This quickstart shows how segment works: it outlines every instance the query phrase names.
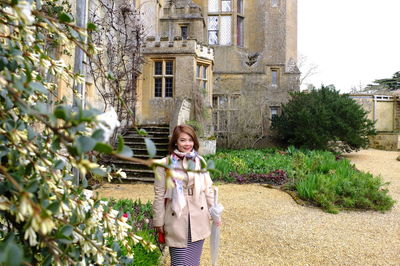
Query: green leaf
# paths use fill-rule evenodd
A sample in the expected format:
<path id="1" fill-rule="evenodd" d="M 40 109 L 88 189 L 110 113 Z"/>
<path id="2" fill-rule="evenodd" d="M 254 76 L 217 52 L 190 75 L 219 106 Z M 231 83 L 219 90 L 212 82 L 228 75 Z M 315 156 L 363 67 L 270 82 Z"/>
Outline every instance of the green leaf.
<path id="1" fill-rule="evenodd" d="M 63 12 L 59 14 L 58 18 L 59 22 L 64 23 L 69 23 L 73 21 L 73 18 L 68 14 L 64 12 Z"/>
<path id="2" fill-rule="evenodd" d="M 57 242 L 68 245 L 69 243 L 70 245 L 73 241 L 69 239 L 61 238 L 59 238 L 58 237 Z"/>
<path id="3" fill-rule="evenodd" d="M 9 153 L 9 149 L 7 147 L 1 146 L 0 149 L 0 161 L 4 155 L 5 156 Z"/>
<path id="4" fill-rule="evenodd" d="M 18 245 L 17 245 L 15 241 L 15 237 L 14 233 L 9 233 L 0 242 L 0 265 L 21 265 L 23 256 L 24 256 L 22 248 Z"/>
<path id="5" fill-rule="evenodd" d="M 116 242 L 115 241 L 112 245 L 112 250 L 116 252 L 119 252 L 120 251 L 120 247 L 118 243 Z"/>
<path id="6" fill-rule="evenodd" d="M 52 254 L 48 254 L 45 258 L 44 263 L 43 261 L 43 266 L 50 266 L 53 258 L 53 255 Z"/>
<path id="7" fill-rule="evenodd" d="M 64 168 L 65 164 L 66 163 L 62 160 L 57 160 L 54 164 L 54 168 L 60 170 Z"/>
<path id="8" fill-rule="evenodd" d="M 57 214 L 59 210 L 60 204 L 60 202 L 58 201 L 56 201 L 52 203 L 48 206 L 47 205 L 47 209 L 51 211 L 53 214 Z"/>
<path id="9" fill-rule="evenodd" d="M 102 129 L 98 129 L 94 131 L 91 137 L 96 140 L 98 141 L 102 141 L 104 138 L 104 130 Z"/>
<path id="10" fill-rule="evenodd" d="M 37 102 L 35 106 L 37 111 L 43 114 L 47 114 L 48 112 L 48 105 L 42 102 Z"/>
<path id="11" fill-rule="evenodd" d="M 194 161 L 193 160 L 189 160 L 188 163 L 188 170 L 195 170 L 195 168 L 196 166 Z"/>
<path id="12" fill-rule="evenodd" d="M 61 105 L 59 106 L 57 106 L 54 111 L 54 115 L 56 118 L 65 120 L 69 119 L 69 113 L 66 107 Z"/>
<path id="13" fill-rule="evenodd" d="M 90 31 L 95 31 L 97 27 L 96 26 L 94 23 L 90 22 L 88 22 L 87 25 L 87 30 Z"/>
<path id="14" fill-rule="evenodd" d="M 66 236 L 67 237 L 71 236 L 73 231 L 73 226 L 68 224 L 69 225 L 64 225 L 61 230 L 62 235 Z"/>
<path id="15" fill-rule="evenodd" d="M 26 188 L 27 191 L 33 193 L 35 193 L 39 187 L 39 185 L 38 181 L 35 180 L 35 181 L 30 182 L 30 183 Z"/>
<path id="16" fill-rule="evenodd" d="M 94 168 L 90 170 L 92 173 L 98 176 L 105 177 L 107 174 L 107 172 L 100 168 Z"/>
<path id="17" fill-rule="evenodd" d="M 80 136 L 77 140 L 77 144 L 78 150 L 79 150 L 83 153 L 89 152 L 89 151 L 93 150 L 93 149 L 96 145 L 97 141 L 93 139 L 90 137 L 84 136 Z"/>
<path id="18" fill-rule="evenodd" d="M 56 136 L 54 140 L 53 138 L 53 142 L 51 143 L 51 147 L 53 151 L 59 150 L 61 148 L 60 143 L 60 139 L 57 137 Z"/>
<path id="19" fill-rule="evenodd" d="M 209 160 L 206 165 L 207 168 L 210 169 L 215 169 L 215 162 L 213 160 Z"/>
<path id="20" fill-rule="evenodd" d="M 118 152 L 118 154 L 126 157 L 132 157 L 134 153 L 133 152 L 131 148 L 125 145 L 124 144 L 122 151 L 120 152 Z"/>
<path id="21" fill-rule="evenodd" d="M 156 154 L 157 150 L 156 151 L 156 147 L 153 141 L 149 138 L 145 138 L 145 140 L 146 148 L 150 158 L 154 158 Z"/>
<path id="22" fill-rule="evenodd" d="M 6 95 L 3 95 L 5 96 L 1 96 L 4 98 L 5 102 L 5 106 L 7 110 L 11 109 L 14 105 L 14 104 L 10 98 Z"/>
<path id="23" fill-rule="evenodd" d="M 85 176 L 82 176 L 82 186 L 83 188 L 87 188 L 88 184 L 88 181 Z"/>
<path id="24" fill-rule="evenodd" d="M 6 249 L 6 257 L 7 257 L 4 265 L 21 265 L 22 260 L 23 256 L 23 251 L 21 247 L 13 243 L 11 243 Z"/>
<path id="25" fill-rule="evenodd" d="M 17 61 L 13 60 L 8 66 L 8 67 L 11 72 L 15 72 L 18 67 L 18 65 Z"/>
<path id="26" fill-rule="evenodd" d="M 44 94 L 47 94 L 48 90 L 46 89 L 42 83 L 36 82 L 30 82 L 29 85 L 33 90 Z"/>
<path id="27" fill-rule="evenodd" d="M 123 150 L 124 144 L 124 140 L 122 136 L 120 135 L 118 135 L 118 140 L 117 151 L 116 149 L 117 153 L 119 153 Z"/>
<path id="28" fill-rule="evenodd" d="M 69 153 L 73 156 L 78 156 L 80 153 L 79 154 L 78 150 L 76 146 L 67 146 L 67 149 Z"/>
<path id="29" fill-rule="evenodd" d="M 147 136 L 148 134 L 146 130 L 144 129 L 141 129 L 137 130 L 137 133 L 141 136 Z"/>
<path id="30" fill-rule="evenodd" d="M 110 145 L 109 145 L 105 143 L 99 142 L 95 145 L 94 150 L 105 154 L 109 154 L 112 153 L 113 149 Z"/>
<path id="31" fill-rule="evenodd" d="M 33 138 L 37 136 L 36 132 L 30 127 L 27 128 L 28 134 L 28 140 L 32 140 Z"/>

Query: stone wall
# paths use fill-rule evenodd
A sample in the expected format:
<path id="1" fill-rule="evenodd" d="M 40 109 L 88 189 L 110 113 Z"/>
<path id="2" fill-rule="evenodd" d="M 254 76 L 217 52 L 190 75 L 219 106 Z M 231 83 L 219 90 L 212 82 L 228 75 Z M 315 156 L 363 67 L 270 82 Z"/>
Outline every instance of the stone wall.
<path id="1" fill-rule="evenodd" d="M 210 80 L 207 90 L 208 98 L 211 98 L 213 88 L 212 79 L 212 64 L 214 56 L 214 50 L 207 46 L 199 43 L 195 40 L 191 39 L 187 40 L 177 37 L 172 41 L 165 37 L 150 37 L 147 38 L 143 51 L 145 61 L 139 81 L 137 93 L 138 100 L 136 105 L 137 115 L 137 122 L 140 124 L 169 124 L 173 118 L 173 111 L 175 107 L 176 99 L 191 99 L 193 96 L 193 90 L 196 89 L 196 71 L 197 63 L 201 62 L 210 66 L 208 71 L 208 75 Z M 174 74 L 173 97 L 154 97 L 154 61 L 172 60 L 174 65 Z"/>
<path id="2" fill-rule="evenodd" d="M 371 136 L 369 137 L 370 141 L 370 147 L 373 148 L 383 150 L 397 151 L 400 150 L 400 133 L 386 133 L 380 132 L 375 136 Z"/>
<path id="3" fill-rule="evenodd" d="M 296 65 L 297 55 L 297 0 L 286 0 L 274 5 L 269 1 L 244 1 L 245 39 L 243 48 L 237 45 L 227 46 L 212 46 L 215 50 L 214 85 L 214 93 L 215 97 L 230 98 L 235 97 L 237 104 L 229 106 L 224 110 L 213 105 L 216 128 L 219 136 L 218 145 L 224 147 L 251 147 L 258 139 L 270 135 L 271 113 L 271 108 L 278 108 L 289 100 L 289 92 L 299 90 L 299 78 L 300 74 Z M 227 123 L 228 130 L 220 129 Z M 273 82 L 273 76 L 277 73 L 276 82 Z M 226 123 L 220 121 L 226 118 Z"/>

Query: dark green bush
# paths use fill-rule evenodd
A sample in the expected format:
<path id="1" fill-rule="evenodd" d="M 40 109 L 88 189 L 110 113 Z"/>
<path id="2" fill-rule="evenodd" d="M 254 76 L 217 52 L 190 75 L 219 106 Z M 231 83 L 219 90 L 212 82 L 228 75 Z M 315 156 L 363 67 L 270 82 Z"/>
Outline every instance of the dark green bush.
<path id="1" fill-rule="evenodd" d="M 279 143 L 308 149 L 323 150 L 334 150 L 339 147 L 341 151 L 347 151 L 356 150 L 368 146 L 368 140 L 367 136 L 375 134 L 374 124 L 371 120 L 367 119 L 367 112 L 358 104 L 346 94 L 341 95 L 334 88 L 322 86 L 319 90 L 312 90 L 309 92 L 296 92 L 291 94 L 291 99 L 287 104 L 283 105 L 281 115 L 274 117 L 271 129 L 275 132 L 275 136 Z"/>

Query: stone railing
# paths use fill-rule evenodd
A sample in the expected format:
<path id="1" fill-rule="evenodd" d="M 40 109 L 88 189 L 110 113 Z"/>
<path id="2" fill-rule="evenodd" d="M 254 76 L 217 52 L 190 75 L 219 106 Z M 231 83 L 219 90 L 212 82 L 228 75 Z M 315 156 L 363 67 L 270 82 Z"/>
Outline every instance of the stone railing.
<path id="1" fill-rule="evenodd" d="M 214 59 L 214 49 L 206 45 L 201 43 L 194 39 L 184 39 L 180 36 L 175 36 L 173 40 L 168 37 L 158 37 L 160 38 L 152 37 L 147 37 L 143 45 L 144 53 L 149 53 L 168 54 L 177 53 L 181 54 L 186 53 L 196 54 L 196 56 L 207 59 L 212 60 Z"/>

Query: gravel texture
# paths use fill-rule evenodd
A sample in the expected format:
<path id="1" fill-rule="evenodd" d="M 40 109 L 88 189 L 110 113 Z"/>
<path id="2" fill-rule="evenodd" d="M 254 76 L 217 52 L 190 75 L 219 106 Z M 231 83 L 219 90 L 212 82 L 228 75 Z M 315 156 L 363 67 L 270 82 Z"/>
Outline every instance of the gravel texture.
<path id="1" fill-rule="evenodd" d="M 369 211 L 342 211 L 338 214 L 328 214 L 317 208 L 301 206 L 295 203 L 289 195 L 281 191 L 264 187 L 256 184 L 251 185 L 219 184 L 220 201 L 225 207 L 221 232 L 220 252 L 218 265 L 369 265 L 400 265 L 400 208 L 398 203 L 400 199 L 400 162 L 396 160 L 399 152 L 384 151 L 369 149 L 349 154 L 345 156 L 353 162 L 358 169 L 370 172 L 375 175 L 381 175 L 384 180 L 390 182 L 389 188 L 390 194 L 397 202 L 391 211 L 384 213 Z M 153 188 L 151 184 L 133 184 L 123 185 L 107 184 L 98 190 L 101 196 L 107 197 L 140 199 L 144 201 L 153 200 Z M 206 240 L 200 265 L 210 265 L 209 249 L 208 240 Z"/>

